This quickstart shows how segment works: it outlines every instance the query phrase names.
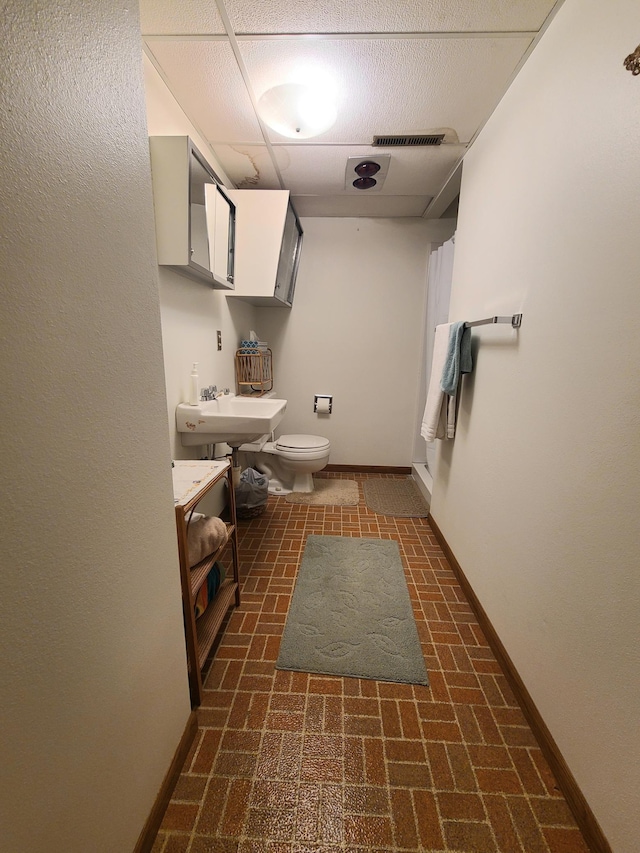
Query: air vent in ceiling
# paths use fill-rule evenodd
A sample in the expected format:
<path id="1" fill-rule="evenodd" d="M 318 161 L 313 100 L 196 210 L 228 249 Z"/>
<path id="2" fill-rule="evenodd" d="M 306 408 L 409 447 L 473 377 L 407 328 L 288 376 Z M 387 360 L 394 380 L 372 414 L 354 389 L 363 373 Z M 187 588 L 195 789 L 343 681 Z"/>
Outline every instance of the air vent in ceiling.
<path id="1" fill-rule="evenodd" d="M 374 136 L 372 145 L 377 147 L 422 146 L 436 146 L 441 144 L 446 134 L 442 133 L 440 134 L 416 135 L 384 136 Z"/>

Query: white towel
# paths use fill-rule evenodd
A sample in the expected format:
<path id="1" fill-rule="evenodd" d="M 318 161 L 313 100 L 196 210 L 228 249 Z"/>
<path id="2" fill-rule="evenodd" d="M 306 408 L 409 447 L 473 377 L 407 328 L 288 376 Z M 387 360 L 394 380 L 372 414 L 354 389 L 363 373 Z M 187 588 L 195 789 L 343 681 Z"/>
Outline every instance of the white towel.
<path id="1" fill-rule="evenodd" d="M 450 329 L 453 324 L 436 325 L 431 374 L 429 382 L 426 402 L 421 429 L 421 436 L 428 442 L 438 439 L 453 438 L 455 433 L 456 396 L 445 394 L 440 387 L 440 383 L 448 351 Z"/>

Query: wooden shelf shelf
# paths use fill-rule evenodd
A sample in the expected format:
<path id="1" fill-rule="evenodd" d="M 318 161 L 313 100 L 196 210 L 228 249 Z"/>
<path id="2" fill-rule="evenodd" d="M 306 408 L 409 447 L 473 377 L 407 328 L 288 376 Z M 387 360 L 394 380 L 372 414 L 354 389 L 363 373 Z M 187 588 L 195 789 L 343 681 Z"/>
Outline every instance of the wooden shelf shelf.
<path id="1" fill-rule="evenodd" d="M 209 604 L 203 614 L 196 621 L 196 629 L 198 645 L 199 664 L 200 670 L 204 666 L 228 609 L 232 604 L 239 585 L 234 581 L 226 579 L 221 585 L 214 599 Z"/>
<path id="2" fill-rule="evenodd" d="M 231 465 L 228 460 L 215 462 L 192 461 L 175 461 L 173 470 L 174 496 L 182 593 L 187 661 L 192 707 L 200 706 L 202 698 L 202 677 L 201 672 L 230 606 L 240 604 L 238 550 L 235 502 Z M 187 530 L 189 513 L 213 487 L 227 479 L 227 505 L 223 513 L 229 538 L 222 546 L 191 568 L 188 549 Z M 196 621 L 195 612 L 195 599 L 216 561 L 230 546 L 232 554 L 232 568 L 202 615 Z"/>
<path id="3" fill-rule="evenodd" d="M 206 579 L 214 564 L 221 556 L 229 544 L 231 538 L 235 531 L 235 526 L 227 523 L 228 540 L 215 552 L 207 556 L 199 563 L 190 569 L 190 582 L 191 590 L 194 601 L 201 586 Z"/>

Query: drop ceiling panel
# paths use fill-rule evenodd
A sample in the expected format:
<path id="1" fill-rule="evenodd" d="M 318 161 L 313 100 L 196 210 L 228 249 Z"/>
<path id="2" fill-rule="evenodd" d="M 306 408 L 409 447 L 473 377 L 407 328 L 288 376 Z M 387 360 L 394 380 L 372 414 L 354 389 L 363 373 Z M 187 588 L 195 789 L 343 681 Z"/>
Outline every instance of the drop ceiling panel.
<path id="1" fill-rule="evenodd" d="M 277 146 L 274 151 L 285 186 L 294 194 L 307 194 L 326 193 L 332 195 L 353 194 L 364 196 L 372 193 L 352 188 L 345 189 L 345 171 L 348 157 L 374 157 L 378 154 L 391 154 L 389 170 L 380 192 L 387 195 L 435 195 L 465 151 L 464 146 L 457 145 L 421 148 L 374 149 L 370 146 L 292 146 Z M 221 163 L 227 169 L 227 162 Z"/>
<path id="2" fill-rule="evenodd" d="M 438 147 L 430 147 L 387 149 L 374 149 L 391 155 L 389 170 L 381 192 L 390 195 L 436 195 L 463 155 L 466 147 L 462 145 L 442 145 Z M 363 192 L 351 188 L 350 193 Z"/>
<path id="3" fill-rule="evenodd" d="M 186 2 L 182 0 L 139 0 L 141 28 L 143 34 L 224 34 L 225 30 L 214 0 L 190 0 Z"/>
<path id="4" fill-rule="evenodd" d="M 292 196 L 292 202 L 299 217 L 327 217 L 331 216 L 348 217 L 420 217 L 432 199 L 428 196 L 383 196 L 379 195 L 359 197 L 350 195 L 332 196 L 306 196 Z"/>
<path id="5" fill-rule="evenodd" d="M 231 143 L 240 142 L 265 143 L 247 91 L 228 41 L 162 41 L 152 40 L 148 46 L 159 64 L 172 92 L 190 119 L 209 140 Z"/>
<path id="6" fill-rule="evenodd" d="M 499 101 L 513 72 L 530 42 L 530 38 L 496 39 L 460 39 L 325 40 L 241 41 L 240 47 L 256 96 L 279 83 L 294 81 L 310 70 L 330 73 L 337 89 L 338 120 L 331 130 L 317 137 L 318 141 L 345 144 L 370 144 L 374 134 L 398 134 L 423 132 L 433 128 L 450 127 L 457 133 L 460 142 L 467 142 Z M 286 141 L 285 137 L 269 130 L 271 142 Z M 183 55 L 188 62 L 188 49 Z"/>
<path id="7" fill-rule="evenodd" d="M 258 3 L 253 0 L 226 0 L 225 5 L 235 31 L 239 33 L 324 33 L 331 32 L 360 33 L 365 32 L 522 31 L 539 29 L 554 5 L 554 0 L 527 0 L 519 2 L 512 0 L 408 0 L 357 0 L 335 3 L 312 0 L 286 0 Z"/>
<path id="8" fill-rule="evenodd" d="M 265 145 L 239 145 L 213 144 L 212 147 L 218 160 L 231 180 L 241 189 L 259 188 L 264 189 L 282 189 L 277 173 L 270 155 Z"/>

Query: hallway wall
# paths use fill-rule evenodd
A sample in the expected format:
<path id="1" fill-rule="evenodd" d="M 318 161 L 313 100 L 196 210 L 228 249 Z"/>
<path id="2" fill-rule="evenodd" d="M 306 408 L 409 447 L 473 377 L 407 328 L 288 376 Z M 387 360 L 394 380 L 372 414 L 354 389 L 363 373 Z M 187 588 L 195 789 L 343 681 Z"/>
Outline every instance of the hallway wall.
<path id="1" fill-rule="evenodd" d="M 640 510 L 640 378 L 637 361 L 637 325 L 640 314 L 640 203 L 640 80 L 624 69 L 623 61 L 640 39 L 640 9 L 634 0 L 567 0 L 465 159 L 457 233 L 450 321 L 523 312 L 521 331 L 500 326 L 474 329 L 477 352 L 474 374 L 464 379 L 458 433 L 453 443 L 442 443 L 431 511 L 477 594 L 616 853 L 633 853 L 640 835 L 640 744 L 637 727 L 640 711 L 638 525 Z"/>
<path id="2" fill-rule="evenodd" d="M 148 816 L 190 715 L 168 439 L 147 136 L 144 112 L 137 3 L 65 0 L 52 4 L 11 1 L 3 4 L 0 112 L 2 117 L 0 233 L 3 428 L 0 437 L 2 457 L 1 544 L 3 563 L 0 603 L 0 769 L 0 850 L 34 853 L 109 853 L 131 851 Z"/>

